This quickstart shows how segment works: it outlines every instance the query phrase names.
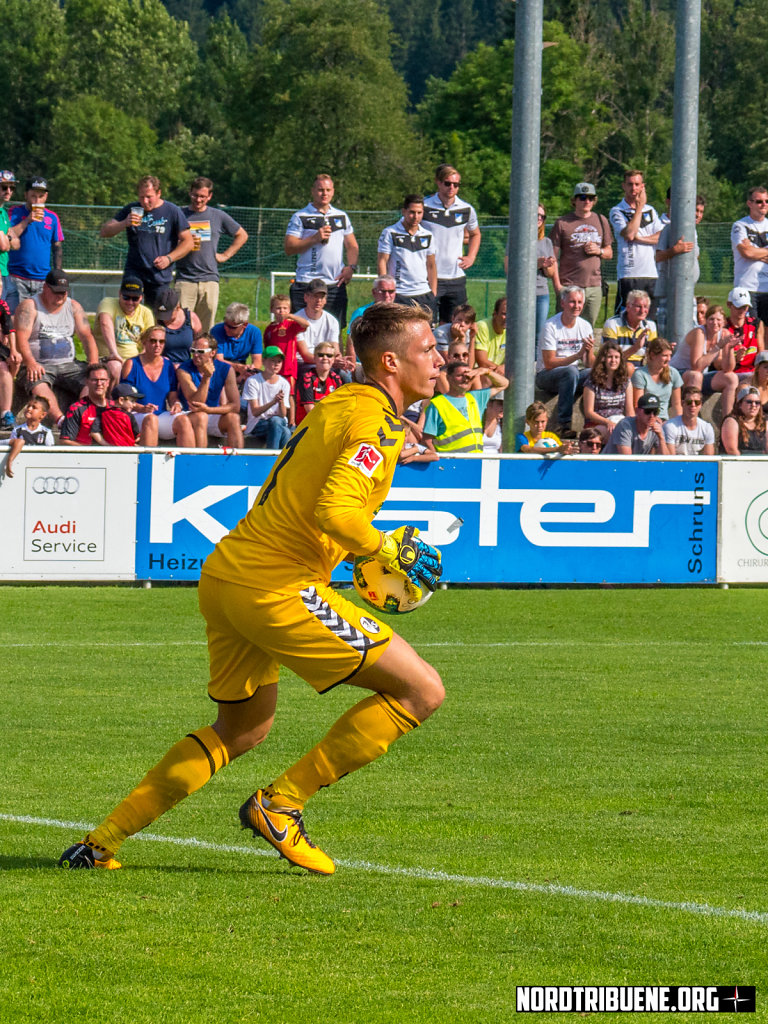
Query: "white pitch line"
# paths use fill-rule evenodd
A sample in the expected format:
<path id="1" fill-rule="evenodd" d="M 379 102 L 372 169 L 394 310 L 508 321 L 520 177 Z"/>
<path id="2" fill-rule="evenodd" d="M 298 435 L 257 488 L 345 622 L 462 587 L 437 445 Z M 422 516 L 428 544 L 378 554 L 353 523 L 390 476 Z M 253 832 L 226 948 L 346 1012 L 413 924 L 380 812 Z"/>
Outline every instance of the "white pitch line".
<path id="1" fill-rule="evenodd" d="M 730 918 L 760 924 L 768 924 L 768 912 L 718 907 L 703 903 L 669 901 L 626 893 L 583 889 L 572 886 L 549 883 L 532 883 L 482 876 L 455 874 L 423 868 L 396 867 L 364 861 L 339 860 L 335 863 L 340 867 L 376 874 L 519 892 L 569 897 L 584 901 L 598 901 L 638 906 L 647 908 L 678 911 L 707 917 Z M 170 837 L 143 832 L 136 835 L 136 839 L 221 852 L 270 857 L 275 857 L 277 852 L 256 847 L 213 843 L 195 838 Z M 87 823 L 0 813 L 0 820 L 64 829 L 75 832 L 86 832 L 94 826 Z"/>
<path id="2" fill-rule="evenodd" d="M 531 648 L 574 647 L 615 647 L 617 641 L 586 638 L 562 640 L 554 639 L 548 640 L 515 640 L 495 642 L 420 641 L 414 640 L 414 644 L 420 648 L 440 648 L 447 647 L 462 648 L 527 647 Z M 72 641 L 3 643 L 3 649 L 34 649 L 46 648 L 64 649 L 105 648 L 113 649 L 128 648 L 151 648 L 195 646 L 204 646 L 208 641 L 202 640 L 135 641 L 131 642 L 78 640 Z M 746 641 L 697 640 L 697 638 L 681 640 L 622 640 L 621 647 L 682 647 L 709 646 L 716 643 L 720 646 L 733 646 L 766 645 L 768 642 Z"/>

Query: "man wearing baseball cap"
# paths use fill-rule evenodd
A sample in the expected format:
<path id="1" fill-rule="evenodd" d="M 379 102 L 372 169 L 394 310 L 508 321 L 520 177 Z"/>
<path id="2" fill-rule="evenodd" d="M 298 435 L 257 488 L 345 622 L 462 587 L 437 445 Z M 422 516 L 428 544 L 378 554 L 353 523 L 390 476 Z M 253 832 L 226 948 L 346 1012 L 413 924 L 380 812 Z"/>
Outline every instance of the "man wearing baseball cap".
<path id="1" fill-rule="evenodd" d="M 616 425 L 606 446 L 603 450 L 603 454 L 624 455 L 667 455 L 674 454 L 674 448 L 669 445 L 665 439 L 662 422 L 659 418 L 660 404 L 657 396 L 649 393 L 644 393 L 637 402 L 636 415 L 625 417 Z"/>
<path id="2" fill-rule="evenodd" d="M 574 188 L 571 200 L 572 212 L 557 218 L 550 232 L 550 236 L 559 264 L 559 275 L 562 286 L 576 285 L 584 291 L 585 302 L 581 316 L 594 326 L 600 307 L 602 291 L 602 261 L 612 258 L 613 253 L 611 228 L 606 217 L 595 212 L 597 197 L 594 185 L 587 182 L 579 182 Z"/>
<path id="3" fill-rule="evenodd" d="M 325 309 L 328 296 L 328 287 L 321 278 L 314 278 L 307 284 L 304 294 L 304 307 L 298 311 L 297 316 L 305 319 L 308 323 L 307 329 L 296 337 L 298 341 L 302 342 L 308 354 L 312 357 L 316 347 L 322 342 L 329 342 L 335 347 L 337 368 L 350 369 L 344 361 L 339 349 L 340 328 L 339 321 Z M 304 369 L 309 369 L 312 364 L 305 361 L 299 365 L 299 377 Z"/>
<path id="4" fill-rule="evenodd" d="M 13 313 L 20 302 L 42 292 L 47 273 L 52 269 L 60 270 L 62 266 L 62 248 L 64 237 L 58 215 L 45 207 L 48 195 L 48 182 L 43 176 L 33 176 L 26 181 L 25 204 L 13 207 L 9 213 L 10 228 L 9 235 L 11 242 L 8 266 L 9 273 L 8 288 L 5 298 Z"/>
<path id="5" fill-rule="evenodd" d="M 136 275 L 126 274 L 122 280 L 118 297 L 105 297 L 100 301 L 97 311 L 95 334 L 99 355 L 109 370 L 113 383 L 119 382 L 123 361 L 139 356 L 138 341 L 144 331 L 153 326 L 155 321 L 151 310 L 143 304 L 143 284 Z"/>

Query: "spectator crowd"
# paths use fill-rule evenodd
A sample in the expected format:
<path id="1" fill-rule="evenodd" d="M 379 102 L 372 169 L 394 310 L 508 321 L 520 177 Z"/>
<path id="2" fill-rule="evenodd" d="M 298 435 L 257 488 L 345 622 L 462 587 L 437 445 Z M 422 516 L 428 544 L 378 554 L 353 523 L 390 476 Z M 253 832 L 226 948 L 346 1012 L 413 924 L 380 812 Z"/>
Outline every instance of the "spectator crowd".
<path id="1" fill-rule="evenodd" d="M 57 214 L 47 207 L 48 183 L 42 175 L 25 181 L 22 203 L 11 202 L 19 183 L 11 170 L 0 171 L 0 429 L 10 431 L 7 476 L 23 444 L 50 445 L 79 445 L 207 447 L 211 437 L 234 449 L 249 445 L 280 449 L 317 402 L 362 373 L 354 349 L 355 323 L 372 303 L 403 303 L 428 310 L 443 363 L 434 396 L 405 411 L 406 441 L 401 461 L 430 461 L 444 454 L 501 451 L 507 300 L 499 296 L 490 317 L 480 320 L 467 300 L 466 277 L 482 242 L 476 211 L 459 197 L 461 173 L 446 163 L 436 169 L 434 195 L 406 194 L 398 221 L 382 230 L 377 246 L 377 272 L 369 302 L 348 313 L 347 287 L 358 269 L 359 247 L 348 213 L 334 206 L 335 184 L 328 174 L 317 174 L 307 205 L 289 217 L 284 249 L 297 263 L 288 294 L 271 295 L 271 319 L 262 336 L 247 304 L 233 301 L 217 323 L 220 269 L 246 242 L 249 234 L 229 214 L 212 204 L 214 182 L 202 176 L 191 182 L 186 207 L 165 200 L 159 179 L 147 174 L 137 184 L 136 197 L 100 226 L 101 237 L 126 236 L 127 253 L 118 295 L 102 299 L 92 323 L 75 298 L 62 263 L 63 230 Z M 647 202 L 642 172 L 625 172 L 622 200 L 605 215 L 596 211 L 597 191 L 588 181 L 574 186 L 570 212 L 556 218 L 547 236 L 545 207 L 538 205 L 536 397 L 555 400 L 551 417 L 543 401 L 531 403 L 515 450 L 525 454 L 693 455 L 767 453 L 768 359 L 764 336 L 768 315 L 768 189 L 758 186 L 748 192 L 747 215 L 733 224 L 734 281 L 725 308 L 697 296 L 689 332 L 676 348 L 666 340 L 668 274 L 673 260 L 691 253 L 698 273 L 698 242 L 671 236 L 670 195 L 661 215 Z M 602 266 L 617 252 L 616 308 L 598 333 L 595 324 L 606 289 Z M 702 418 L 702 405 L 709 395 L 720 395 L 714 423 Z M 578 436 L 572 421 L 579 401 L 585 426 Z M 554 288 L 557 312 L 549 318 L 550 287 Z M 697 196 L 696 223 L 703 217 L 705 201 Z M 14 394 L 27 402 L 15 417 Z M 86 359 L 76 357 L 76 339 Z"/>

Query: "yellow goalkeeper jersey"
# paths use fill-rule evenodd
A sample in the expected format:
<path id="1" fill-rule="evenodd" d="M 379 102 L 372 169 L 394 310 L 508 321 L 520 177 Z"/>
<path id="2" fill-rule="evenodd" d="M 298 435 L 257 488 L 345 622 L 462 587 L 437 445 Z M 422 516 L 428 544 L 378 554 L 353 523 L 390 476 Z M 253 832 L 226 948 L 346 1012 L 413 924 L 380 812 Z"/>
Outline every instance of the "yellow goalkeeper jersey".
<path id="1" fill-rule="evenodd" d="M 222 539 L 206 561 L 202 571 L 215 577 L 263 590 L 284 590 L 304 581 L 329 581 L 332 570 L 348 552 L 366 554 L 378 550 L 380 534 L 370 523 L 389 492 L 398 457 L 404 442 L 404 430 L 391 397 L 376 384 L 348 384 L 319 401 L 285 446 L 247 515 Z"/>

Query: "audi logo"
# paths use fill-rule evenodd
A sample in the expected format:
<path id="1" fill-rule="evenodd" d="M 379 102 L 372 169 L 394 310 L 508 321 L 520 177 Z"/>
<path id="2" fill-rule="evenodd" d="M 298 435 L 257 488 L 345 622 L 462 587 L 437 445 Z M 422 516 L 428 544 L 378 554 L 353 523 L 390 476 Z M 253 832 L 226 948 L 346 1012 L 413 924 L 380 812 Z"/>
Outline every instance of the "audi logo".
<path id="1" fill-rule="evenodd" d="M 79 481 L 76 477 L 54 476 L 38 476 L 33 482 L 32 489 L 37 494 L 75 494 L 79 489 Z"/>

